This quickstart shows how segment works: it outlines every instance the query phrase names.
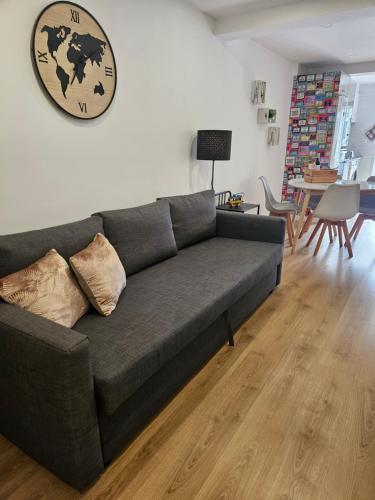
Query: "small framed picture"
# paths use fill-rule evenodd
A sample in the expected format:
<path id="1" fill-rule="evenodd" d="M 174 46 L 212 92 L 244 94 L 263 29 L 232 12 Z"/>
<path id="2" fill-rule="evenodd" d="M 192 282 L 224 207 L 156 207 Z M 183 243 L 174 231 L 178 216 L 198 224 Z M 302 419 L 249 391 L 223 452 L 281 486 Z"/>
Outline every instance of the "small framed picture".
<path id="1" fill-rule="evenodd" d="M 269 127 L 268 130 L 268 139 L 267 141 L 269 146 L 275 146 L 279 145 L 280 139 L 280 128 L 278 127 Z"/>
<path id="2" fill-rule="evenodd" d="M 265 104 L 266 98 L 266 82 L 261 80 L 257 80 L 252 82 L 251 100 L 252 104 L 258 105 L 263 104 Z"/>

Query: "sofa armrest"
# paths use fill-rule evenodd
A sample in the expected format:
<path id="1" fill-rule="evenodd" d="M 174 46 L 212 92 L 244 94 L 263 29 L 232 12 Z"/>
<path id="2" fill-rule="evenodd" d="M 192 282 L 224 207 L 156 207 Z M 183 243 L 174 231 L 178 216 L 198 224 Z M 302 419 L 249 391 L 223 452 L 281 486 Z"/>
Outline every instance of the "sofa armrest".
<path id="1" fill-rule="evenodd" d="M 283 244 L 285 237 L 285 220 L 280 217 L 263 216 L 222 211 L 217 211 L 216 224 L 217 222 L 217 236 L 222 237 L 246 240 L 267 242 L 272 243 Z"/>
<path id="2" fill-rule="evenodd" d="M 104 469 L 95 404 L 93 380 L 88 349 L 88 339 L 83 335 L 12 305 L 0 303 L 0 431 L 10 440 L 62 479 L 78 489 L 82 489 L 89 485 Z"/>

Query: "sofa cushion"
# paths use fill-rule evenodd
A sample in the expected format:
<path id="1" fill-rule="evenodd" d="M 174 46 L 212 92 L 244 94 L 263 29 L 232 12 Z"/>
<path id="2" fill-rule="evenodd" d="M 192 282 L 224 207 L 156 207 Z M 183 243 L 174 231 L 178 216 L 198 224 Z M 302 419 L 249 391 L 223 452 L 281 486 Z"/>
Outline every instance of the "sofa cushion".
<path id="1" fill-rule="evenodd" d="M 176 255 L 177 251 L 176 243 L 174 237 L 168 202 L 164 201 L 160 201 L 150 204 L 133 208 L 118 210 L 101 212 L 95 215 L 100 215 L 103 219 L 104 229 L 105 235 L 114 247 L 118 254 L 120 259 L 126 270 L 127 276 L 135 273 L 146 267 Z"/>
<path id="2" fill-rule="evenodd" d="M 101 410 L 110 415 L 148 379 L 232 305 L 282 261 L 282 245 L 269 243 L 222 238 L 213 238 L 183 250 L 176 256 L 134 275 L 128 279 L 127 286 L 111 316 L 104 318 L 90 311 L 75 325 L 75 329 L 89 337 L 89 346 L 99 406 Z"/>
<path id="3" fill-rule="evenodd" d="M 12 304 L 64 326 L 71 328 L 88 310 L 89 304 L 78 284 L 67 262 L 55 249 L 51 249 L 48 253 L 23 270 L 18 271 L 0 279 L 0 296 L 5 302 Z"/>
<path id="4" fill-rule="evenodd" d="M 216 213 L 215 194 L 213 190 L 208 190 L 193 194 L 164 198 L 170 203 L 170 207 L 173 229 L 177 245 L 179 250 L 198 242 L 216 236 Z"/>
<path id="5" fill-rule="evenodd" d="M 90 244 L 85 248 L 70 258 L 70 264 L 82 289 L 93 306 L 99 313 L 105 316 L 110 315 L 115 308 L 117 304 L 119 297 L 126 285 L 126 274 L 123 266 L 114 248 L 102 234 L 98 233 Z"/>
<path id="6" fill-rule="evenodd" d="M 39 230 L 9 235 L 0 236 L 0 278 L 8 275 L 24 268 L 28 266 L 43 256 L 52 248 L 56 249 L 61 256 L 66 260 L 89 244 L 98 232 L 103 232 L 103 226 L 101 217 L 91 217 L 84 220 L 67 224 Z"/>

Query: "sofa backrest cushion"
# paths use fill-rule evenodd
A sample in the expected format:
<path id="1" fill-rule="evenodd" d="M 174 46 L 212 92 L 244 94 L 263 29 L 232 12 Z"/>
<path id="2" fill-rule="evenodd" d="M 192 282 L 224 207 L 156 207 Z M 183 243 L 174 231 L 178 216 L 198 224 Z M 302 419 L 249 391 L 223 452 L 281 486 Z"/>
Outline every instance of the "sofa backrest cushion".
<path id="1" fill-rule="evenodd" d="M 192 194 L 162 198 L 169 201 L 174 234 L 178 249 L 184 248 L 200 241 L 208 239 L 216 235 L 216 213 L 215 194 L 213 190 L 208 190 Z"/>
<path id="2" fill-rule="evenodd" d="M 177 249 L 172 226 L 169 205 L 167 201 L 159 201 L 143 206 L 126 209 L 101 212 L 99 214 L 103 219 L 104 231 L 105 235 L 114 247 L 125 269 L 128 276 L 154 264 L 177 254 Z"/>
<path id="3" fill-rule="evenodd" d="M 91 217 L 84 220 L 67 224 L 44 229 L 9 235 L 0 236 L 0 278 L 20 270 L 28 266 L 40 258 L 53 248 L 66 260 L 87 246 L 94 238 L 98 232 L 103 232 L 103 223 L 101 217 Z"/>

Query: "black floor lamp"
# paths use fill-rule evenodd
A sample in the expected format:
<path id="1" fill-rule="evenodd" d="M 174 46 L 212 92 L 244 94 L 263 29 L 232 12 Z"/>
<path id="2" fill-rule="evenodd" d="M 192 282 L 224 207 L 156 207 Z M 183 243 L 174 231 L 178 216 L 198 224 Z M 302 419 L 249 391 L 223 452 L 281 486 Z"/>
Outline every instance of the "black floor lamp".
<path id="1" fill-rule="evenodd" d="M 231 151 L 232 131 L 222 130 L 198 130 L 197 153 L 197 160 L 208 160 L 212 161 L 212 171 L 211 188 L 214 189 L 214 175 L 215 161 L 229 161 L 231 156 Z"/>

